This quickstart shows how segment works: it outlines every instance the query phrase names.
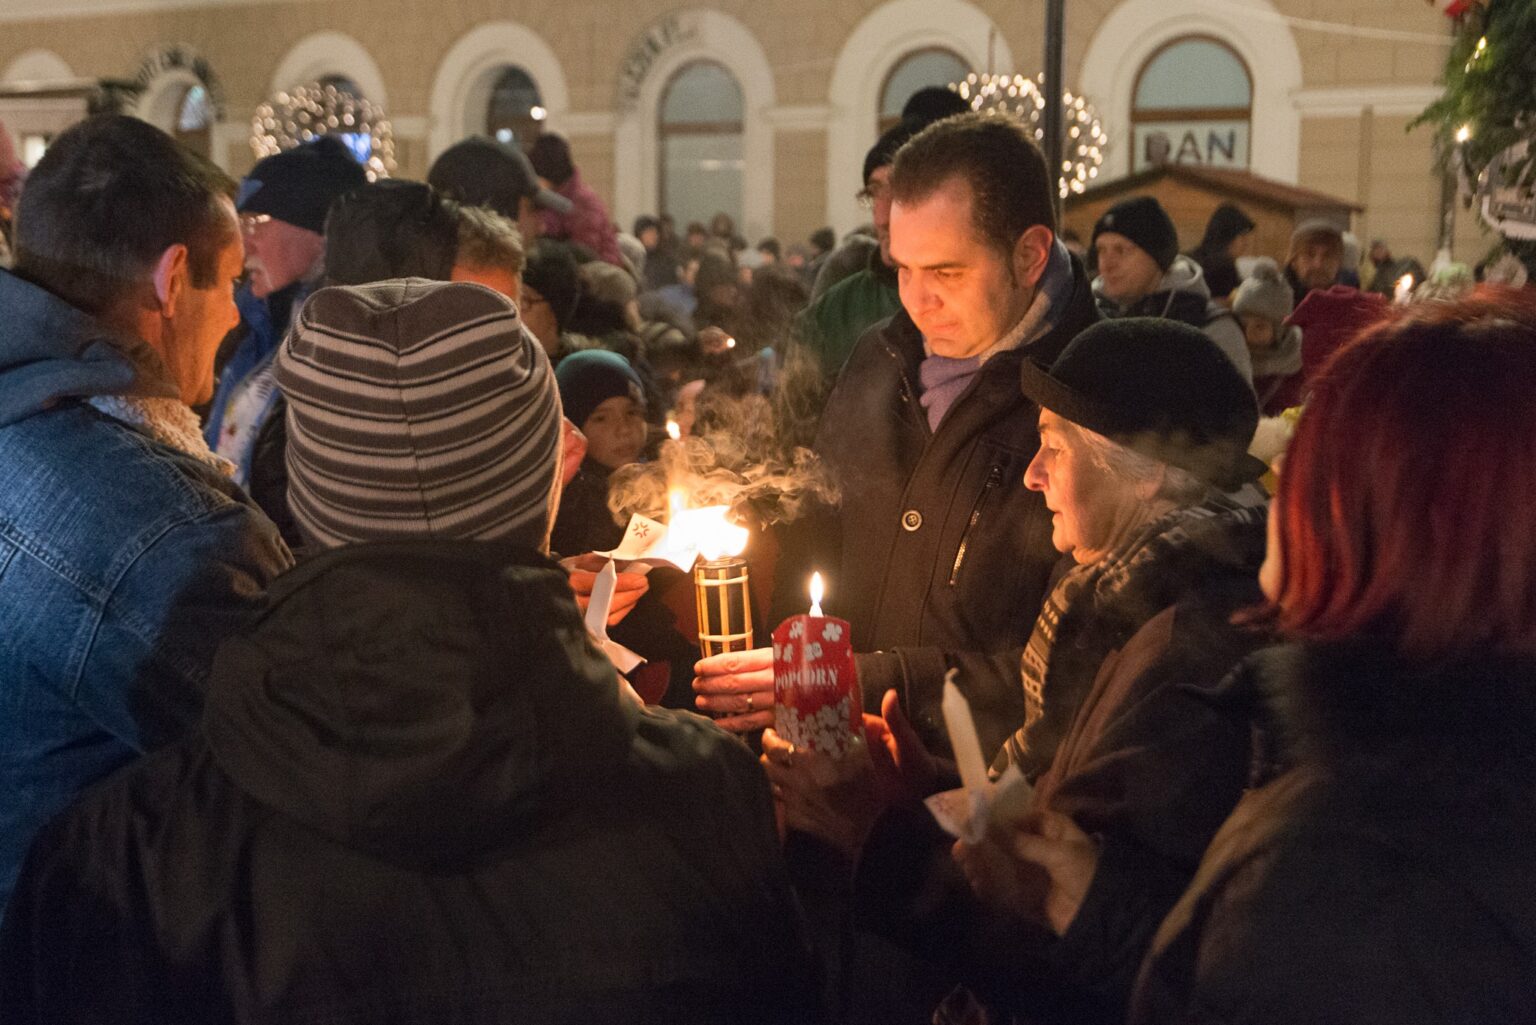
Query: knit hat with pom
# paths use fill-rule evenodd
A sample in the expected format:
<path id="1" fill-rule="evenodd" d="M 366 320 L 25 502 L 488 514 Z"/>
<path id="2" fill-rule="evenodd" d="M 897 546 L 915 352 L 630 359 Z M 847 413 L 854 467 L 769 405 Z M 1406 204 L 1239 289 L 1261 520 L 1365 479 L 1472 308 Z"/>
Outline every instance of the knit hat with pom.
<path id="1" fill-rule="evenodd" d="M 1261 317 L 1271 322 L 1277 326 L 1290 315 L 1294 306 L 1294 296 L 1291 288 L 1284 278 L 1277 263 L 1272 259 L 1264 257 L 1256 261 L 1249 275 L 1237 289 L 1233 302 L 1233 312 L 1239 316 L 1247 315 Z"/>

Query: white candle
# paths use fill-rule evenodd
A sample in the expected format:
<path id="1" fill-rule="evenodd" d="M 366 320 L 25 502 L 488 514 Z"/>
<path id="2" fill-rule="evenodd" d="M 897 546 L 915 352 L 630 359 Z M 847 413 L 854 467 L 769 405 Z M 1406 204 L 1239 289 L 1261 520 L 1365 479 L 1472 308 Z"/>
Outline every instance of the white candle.
<path id="1" fill-rule="evenodd" d="M 957 669 L 951 669 L 947 672 L 943 689 L 942 709 L 960 775 L 966 790 L 975 793 L 985 793 L 990 783 L 969 704 L 955 683 Z"/>
<path id="2" fill-rule="evenodd" d="M 811 601 L 810 615 L 814 617 L 823 617 L 823 612 L 821 606 L 821 602 L 824 595 L 824 586 L 822 577 L 819 572 L 814 572 L 809 585 Z"/>

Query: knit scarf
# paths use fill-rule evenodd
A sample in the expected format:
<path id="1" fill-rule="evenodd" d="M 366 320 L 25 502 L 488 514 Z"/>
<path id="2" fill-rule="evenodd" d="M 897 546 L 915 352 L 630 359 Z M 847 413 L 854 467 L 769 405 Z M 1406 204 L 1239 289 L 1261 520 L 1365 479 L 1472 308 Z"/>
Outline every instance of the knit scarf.
<path id="1" fill-rule="evenodd" d="M 1225 496 L 1215 495 L 1198 505 L 1174 510 L 1148 524 L 1104 560 L 1073 568 L 1058 581 L 1045 601 L 1021 660 L 1021 678 L 1026 708 L 1025 723 L 1005 743 L 992 769 L 998 773 L 1013 761 L 1032 779 L 1050 765 L 1104 659 L 1174 599 L 1194 566 L 1203 564 L 1194 554 L 1209 547 L 1236 524 L 1260 523 L 1264 508 L 1242 508 Z"/>
<path id="2" fill-rule="evenodd" d="M 922 393 L 920 399 L 931 431 L 936 431 L 948 411 L 965 391 L 986 361 L 998 353 L 1034 343 L 1054 329 L 1061 313 L 1069 302 L 1074 282 L 1070 253 L 1058 239 L 1051 249 L 1047 265 L 1029 307 L 1018 323 L 996 343 L 979 355 L 961 358 L 939 356 L 929 352 L 918 367 Z"/>
<path id="3" fill-rule="evenodd" d="M 141 430 L 155 440 L 194 458 L 226 476 L 233 475 L 234 465 L 211 450 L 203 437 L 201 426 L 195 413 L 179 399 L 155 396 L 100 395 L 87 398 L 86 402 L 103 414 Z"/>

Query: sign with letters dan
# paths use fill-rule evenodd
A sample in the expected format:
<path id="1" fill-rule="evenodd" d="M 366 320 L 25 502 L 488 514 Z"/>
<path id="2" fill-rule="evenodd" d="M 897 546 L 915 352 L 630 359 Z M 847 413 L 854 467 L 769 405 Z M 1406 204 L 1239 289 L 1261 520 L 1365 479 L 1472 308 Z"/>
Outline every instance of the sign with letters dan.
<path id="1" fill-rule="evenodd" d="M 1139 122 L 1134 127 L 1134 149 L 1132 173 L 1148 170 L 1164 164 L 1185 164 L 1217 168 L 1244 169 L 1249 166 L 1250 124 L 1245 120 L 1222 121 L 1210 120 Z"/>

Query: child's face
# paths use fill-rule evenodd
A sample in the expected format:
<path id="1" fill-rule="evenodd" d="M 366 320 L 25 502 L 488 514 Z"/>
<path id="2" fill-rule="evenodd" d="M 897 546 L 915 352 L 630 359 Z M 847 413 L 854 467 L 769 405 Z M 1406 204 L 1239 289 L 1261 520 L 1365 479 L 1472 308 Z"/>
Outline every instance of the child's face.
<path id="1" fill-rule="evenodd" d="M 596 407 L 580 428 L 588 440 L 587 456 L 610 469 L 615 469 L 636 461 L 644 447 L 647 430 L 641 405 L 633 397 L 622 396 L 606 399 Z"/>
<path id="2" fill-rule="evenodd" d="M 1276 343 L 1275 326 L 1268 318 L 1251 315 L 1241 315 L 1239 319 L 1243 327 L 1247 345 L 1251 351 L 1258 351 L 1270 349 Z"/>

